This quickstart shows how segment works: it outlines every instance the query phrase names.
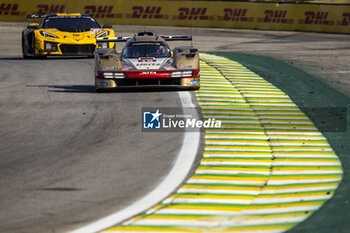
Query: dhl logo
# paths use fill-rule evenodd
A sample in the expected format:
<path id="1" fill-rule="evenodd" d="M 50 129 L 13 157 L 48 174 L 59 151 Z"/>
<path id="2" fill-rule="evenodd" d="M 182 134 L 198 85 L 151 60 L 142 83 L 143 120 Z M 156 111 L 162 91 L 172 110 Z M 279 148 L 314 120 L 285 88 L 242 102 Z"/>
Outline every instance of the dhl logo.
<path id="1" fill-rule="evenodd" d="M 286 10 L 266 10 L 264 11 L 265 17 L 263 18 L 257 18 L 258 22 L 262 23 L 276 23 L 289 24 L 293 24 L 293 22 L 294 22 L 292 18 L 286 18 L 287 12 Z"/>
<path id="2" fill-rule="evenodd" d="M 84 8 L 86 14 L 90 14 L 94 16 L 96 18 L 122 18 L 123 15 L 121 13 L 117 14 L 116 13 L 112 13 L 113 7 L 114 6 L 108 5 L 110 6 L 97 5 L 99 6 L 91 5 L 86 5 Z"/>
<path id="3" fill-rule="evenodd" d="M 1 3 L 0 6 L 0 15 L 7 15 L 16 16 L 25 15 L 25 12 L 22 12 L 18 11 L 18 6 L 20 5 L 16 4 L 11 4 Z"/>
<path id="4" fill-rule="evenodd" d="M 40 4 L 36 6 L 37 10 L 32 14 L 36 14 L 43 15 L 53 13 L 64 13 L 65 11 L 65 5 L 59 5 L 51 4 L 53 5 L 44 4 Z"/>
<path id="5" fill-rule="evenodd" d="M 252 17 L 247 17 L 247 9 L 238 9 L 224 8 L 224 16 L 218 16 L 218 20 L 228 21 L 243 22 L 254 22 L 254 18 Z"/>
<path id="6" fill-rule="evenodd" d="M 324 12 L 306 11 L 305 14 L 306 18 L 304 19 L 299 20 L 299 24 L 312 24 L 329 25 L 333 25 L 334 23 L 334 21 L 330 20 L 328 20 L 328 12 Z"/>
<path id="7" fill-rule="evenodd" d="M 150 6 L 143 7 L 141 6 L 133 6 L 132 9 L 132 14 L 127 14 L 126 18 L 144 19 L 148 18 L 149 19 L 153 19 L 151 18 L 158 19 L 168 19 L 169 17 L 170 16 L 161 14 L 162 7 Z"/>
<path id="8" fill-rule="evenodd" d="M 210 16 L 206 15 L 207 11 L 207 8 L 200 8 L 202 7 L 197 8 L 195 7 L 191 8 L 180 7 L 178 10 L 179 14 L 173 17 L 174 20 L 213 20 L 214 18 L 214 16 Z"/>
<path id="9" fill-rule="evenodd" d="M 350 12 L 346 12 L 344 13 L 343 13 L 342 17 L 343 17 L 341 21 L 338 21 L 337 25 L 343 26 L 347 26 L 350 25 Z"/>

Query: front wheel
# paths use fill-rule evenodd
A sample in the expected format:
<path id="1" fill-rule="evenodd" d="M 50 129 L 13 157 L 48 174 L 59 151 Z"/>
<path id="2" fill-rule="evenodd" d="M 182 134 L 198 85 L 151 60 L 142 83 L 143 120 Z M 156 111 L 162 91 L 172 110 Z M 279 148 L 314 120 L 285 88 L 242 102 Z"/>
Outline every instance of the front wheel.
<path id="1" fill-rule="evenodd" d="M 26 48 L 24 36 L 22 34 L 22 55 L 24 59 L 27 59 L 31 57 L 27 55 L 29 54 L 27 53 L 28 49 L 29 48 Z"/>

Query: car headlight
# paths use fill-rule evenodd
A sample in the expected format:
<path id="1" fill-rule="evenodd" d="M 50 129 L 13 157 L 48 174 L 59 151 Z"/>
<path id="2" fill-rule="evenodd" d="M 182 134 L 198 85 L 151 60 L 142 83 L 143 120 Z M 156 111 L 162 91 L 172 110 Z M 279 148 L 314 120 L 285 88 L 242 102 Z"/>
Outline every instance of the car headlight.
<path id="1" fill-rule="evenodd" d="M 105 37 L 109 35 L 111 33 L 109 31 L 105 31 L 100 34 L 95 37 Z"/>
<path id="2" fill-rule="evenodd" d="M 189 77 L 193 76 L 193 71 L 174 71 L 176 72 L 171 72 L 170 75 L 170 77 L 176 78 L 179 77 Z"/>
<path id="3" fill-rule="evenodd" d="M 57 43 L 52 42 L 44 41 L 44 51 L 47 52 L 56 52 L 57 50 Z"/>
<path id="4" fill-rule="evenodd" d="M 182 77 L 189 77 L 193 76 L 193 71 L 183 71 L 182 73 Z"/>
<path id="5" fill-rule="evenodd" d="M 104 49 L 109 48 L 108 43 L 109 42 L 98 42 L 97 45 L 98 43 L 98 48 L 100 48 Z"/>
<path id="6" fill-rule="evenodd" d="M 111 78 L 120 79 L 125 78 L 125 77 L 124 73 L 118 72 L 104 72 L 103 75 L 104 78 L 107 79 L 113 79 Z"/>
<path id="7" fill-rule="evenodd" d="M 57 36 L 52 34 L 45 31 L 40 31 L 40 34 L 45 37 L 58 38 Z"/>

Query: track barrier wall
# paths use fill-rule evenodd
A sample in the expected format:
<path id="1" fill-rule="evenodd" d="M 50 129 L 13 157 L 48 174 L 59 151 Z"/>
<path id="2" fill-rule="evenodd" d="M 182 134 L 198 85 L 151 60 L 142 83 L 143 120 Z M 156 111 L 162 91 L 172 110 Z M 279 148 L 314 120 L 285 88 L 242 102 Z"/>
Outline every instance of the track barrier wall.
<path id="1" fill-rule="evenodd" d="M 0 21 L 25 21 L 25 14 L 44 14 L 62 12 L 66 12 L 71 13 L 75 12 L 92 14 L 100 23 L 107 24 L 182 26 L 229 28 L 262 29 L 269 30 L 287 30 L 344 33 L 350 33 L 350 5 L 314 4 L 268 3 L 204 1 L 166 1 L 156 0 L 152 1 L 134 0 L 130 1 L 122 0 L 77 0 L 73 1 L 63 0 L 33 0 L 29 1 L 17 0 L 0 0 Z"/>

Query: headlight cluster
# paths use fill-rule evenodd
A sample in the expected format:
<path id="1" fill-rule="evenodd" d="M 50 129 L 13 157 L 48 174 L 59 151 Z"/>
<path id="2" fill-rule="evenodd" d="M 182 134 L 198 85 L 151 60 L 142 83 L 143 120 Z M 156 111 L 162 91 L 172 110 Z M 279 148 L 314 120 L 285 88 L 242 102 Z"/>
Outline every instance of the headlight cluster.
<path id="1" fill-rule="evenodd" d="M 103 48 L 101 49 L 109 48 L 108 43 L 109 42 L 98 42 L 98 48 Z M 105 37 L 109 35 L 110 33 L 109 31 L 105 31 L 96 36 L 96 38 Z"/>
<path id="2" fill-rule="evenodd" d="M 44 51 L 47 52 L 56 52 L 57 50 L 57 43 L 44 41 Z"/>
<path id="3" fill-rule="evenodd" d="M 52 34 L 45 31 L 40 31 L 40 34 L 45 37 L 58 38 L 57 36 Z"/>
<path id="4" fill-rule="evenodd" d="M 109 42 L 98 42 L 97 45 L 98 43 L 98 48 L 103 48 L 101 49 L 109 48 L 108 43 Z"/>
<path id="5" fill-rule="evenodd" d="M 104 72 L 103 75 L 104 78 L 107 79 L 112 79 L 112 78 L 116 79 L 120 79 L 125 78 L 125 77 L 124 73 L 118 72 Z"/>
<path id="6" fill-rule="evenodd" d="M 176 72 L 171 72 L 170 75 L 170 77 L 175 77 L 173 78 L 182 77 L 189 77 L 193 76 L 193 71 L 174 71 Z"/>

